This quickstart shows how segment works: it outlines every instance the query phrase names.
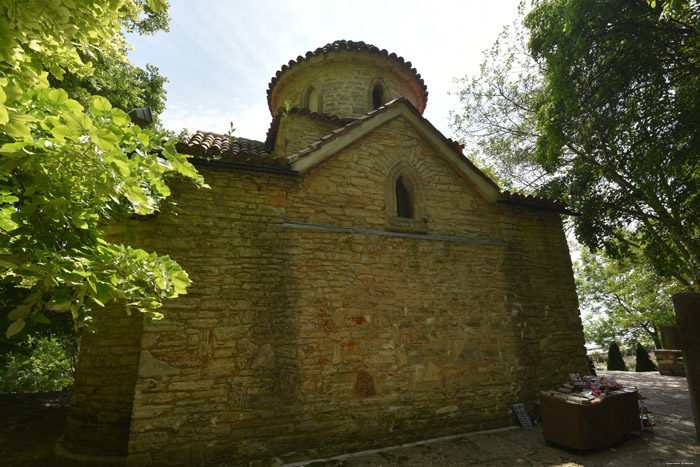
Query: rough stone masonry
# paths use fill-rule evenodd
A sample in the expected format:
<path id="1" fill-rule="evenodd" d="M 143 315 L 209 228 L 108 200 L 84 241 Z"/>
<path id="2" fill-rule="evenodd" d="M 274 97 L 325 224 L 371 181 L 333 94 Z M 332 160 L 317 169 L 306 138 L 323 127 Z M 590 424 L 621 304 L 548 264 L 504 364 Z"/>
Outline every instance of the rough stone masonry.
<path id="1" fill-rule="evenodd" d="M 588 365 L 568 249 L 561 222 L 566 207 L 554 201 L 503 192 L 463 156 L 458 145 L 444 137 L 422 115 L 428 93 L 411 63 L 367 44 L 338 41 L 289 63 L 271 82 L 268 101 L 275 117 L 266 143 L 199 132 L 179 147 L 190 154 L 211 189 L 197 189 L 180 181 L 171 183 L 176 206 L 140 223 L 134 243 L 171 256 L 187 270 L 193 282 L 187 295 L 164 304 L 165 319 L 147 326 L 115 305 L 97 313 L 99 334 L 84 336 L 64 446 L 77 453 L 123 457 L 129 465 L 212 465 L 272 457 L 295 460 L 514 424 L 512 404 L 523 401 L 532 408 L 540 390 L 560 383 L 571 372 L 585 372 Z M 288 99 L 293 109 L 279 113 L 277 107 Z"/>

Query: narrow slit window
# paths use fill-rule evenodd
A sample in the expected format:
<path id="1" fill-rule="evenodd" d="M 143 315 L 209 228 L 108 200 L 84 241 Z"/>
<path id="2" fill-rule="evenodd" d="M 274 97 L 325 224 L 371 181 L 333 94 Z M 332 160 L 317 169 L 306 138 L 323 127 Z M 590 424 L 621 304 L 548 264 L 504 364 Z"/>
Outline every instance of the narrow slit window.
<path id="1" fill-rule="evenodd" d="M 318 101 L 319 103 L 319 95 L 318 91 L 315 87 L 311 87 L 308 91 L 306 98 L 307 107 L 310 111 L 315 112 L 319 111 Z"/>
<path id="2" fill-rule="evenodd" d="M 378 84 L 373 87 L 372 93 L 372 98 L 373 110 L 375 110 L 382 106 L 385 102 L 384 101 L 384 93 L 382 87 Z"/>
<path id="3" fill-rule="evenodd" d="M 410 199 L 410 194 L 403 181 L 403 176 L 399 176 L 396 181 L 396 196 L 397 216 L 403 218 L 412 218 L 413 216 L 411 204 Z"/>

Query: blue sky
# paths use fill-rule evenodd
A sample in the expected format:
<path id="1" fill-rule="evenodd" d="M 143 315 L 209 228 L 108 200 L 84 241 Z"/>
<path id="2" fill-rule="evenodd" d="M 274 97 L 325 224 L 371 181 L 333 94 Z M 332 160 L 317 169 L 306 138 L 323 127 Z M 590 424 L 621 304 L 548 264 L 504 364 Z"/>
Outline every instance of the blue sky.
<path id="1" fill-rule="evenodd" d="M 128 40 L 135 48 L 130 54 L 131 62 L 142 67 L 149 63 L 156 66 L 170 81 L 167 85 L 167 111 L 161 116 L 166 128 L 226 132 L 231 121 L 236 129 L 235 135 L 263 141 L 271 120 L 266 100 L 266 91 L 271 78 L 288 61 L 335 40 L 342 39 L 367 42 L 401 56 L 412 63 L 427 84 L 429 97 L 424 116 L 447 137 L 453 136 L 448 126 L 450 110 L 458 110 L 459 102 L 455 96 L 448 96 L 448 91 L 454 88 L 453 78 L 476 74 L 482 59 L 482 52 L 491 46 L 504 26 L 516 20 L 518 0 L 464 0 L 460 1 L 426 0 L 323 1 L 317 0 L 213 0 L 209 1 L 172 0 L 170 8 L 170 32 L 149 36 L 129 35 Z"/>

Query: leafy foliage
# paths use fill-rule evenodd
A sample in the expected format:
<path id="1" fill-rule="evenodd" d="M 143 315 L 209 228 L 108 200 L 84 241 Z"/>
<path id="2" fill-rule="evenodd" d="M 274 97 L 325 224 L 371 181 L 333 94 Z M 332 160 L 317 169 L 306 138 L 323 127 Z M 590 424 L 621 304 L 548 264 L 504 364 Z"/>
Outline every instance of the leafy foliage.
<path id="1" fill-rule="evenodd" d="M 451 112 L 451 127 L 460 137 L 460 142 L 464 145 L 469 158 L 502 186 L 511 190 L 532 191 L 548 175 L 532 158 L 539 134 L 537 126 L 536 100 L 543 90 L 543 73 L 536 61 L 530 56 L 527 46 L 527 32 L 520 20 L 504 28 L 494 45 L 484 53 L 484 58 L 478 75 L 454 80 L 457 90 L 453 92 L 459 97 L 462 108 L 460 112 Z M 524 4 L 520 4 L 520 13 L 524 11 Z"/>
<path id="2" fill-rule="evenodd" d="M 578 240 L 593 251 L 603 248 L 613 257 L 622 257 L 632 250 L 640 251 L 659 275 L 673 278 L 690 290 L 700 291 L 700 166 L 700 125 L 700 10 L 695 2 L 680 0 L 660 2 L 609 0 L 538 0 L 523 21 L 529 41 L 526 57 L 513 46 L 493 49 L 482 68 L 481 80 L 462 87 L 465 113 L 454 120 L 454 126 L 463 136 L 477 136 L 479 147 L 507 167 L 514 166 L 530 176 L 515 180 L 516 186 L 533 188 L 540 194 L 568 200 L 580 215 L 573 222 Z M 525 37 L 509 36 L 513 44 L 523 43 Z"/>
<path id="3" fill-rule="evenodd" d="M 660 324 L 675 324 L 675 315 L 671 299 L 672 294 L 679 291 L 683 288 L 672 280 L 660 277 L 637 255 L 632 254 L 625 258 L 613 259 L 602 253 L 594 254 L 587 251 L 581 251 L 581 260 L 574 264 L 577 290 L 581 307 L 584 312 L 584 329 L 587 341 L 603 346 L 612 340 L 619 339 L 629 344 L 637 342 L 652 343 L 657 348 L 662 348 L 660 333 Z"/>
<path id="4" fill-rule="evenodd" d="M 609 347 L 608 352 L 608 356 L 607 371 L 627 371 L 627 368 L 621 353 L 618 345 L 616 342 L 612 342 Z"/>
<path id="5" fill-rule="evenodd" d="M 64 348 L 63 343 L 58 340 L 44 337 L 38 339 L 30 336 L 25 341 L 26 352 L 13 351 L 0 355 L 0 393 L 27 393 L 57 391 L 70 388 L 73 381 L 74 366 L 71 366 L 71 359 L 66 357 L 66 353 L 71 353 L 72 349 Z"/>
<path id="6" fill-rule="evenodd" d="M 636 349 L 636 355 L 635 372 L 641 372 L 656 371 L 657 369 L 656 365 L 651 360 L 648 352 L 645 347 L 638 343 L 637 342 Z"/>
<path id="7" fill-rule="evenodd" d="M 165 110 L 165 93 L 164 85 L 168 80 L 160 75 L 158 70 L 155 66 L 147 65 L 145 70 L 113 57 L 105 56 L 98 52 L 93 54 L 92 61 L 95 68 L 92 74 L 88 76 L 77 75 L 73 73 L 65 73 L 62 80 L 49 76 L 49 83 L 52 87 L 64 89 L 71 98 L 76 100 L 84 107 L 90 107 L 90 100 L 93 95 L 99 95 L 107 99 L 112 106 L 127 112 L 135 108 L 149 106 L 156 117 Z"/>
<path id="8" fill-rule="evenodd" d="M 89 326 L 90 307 L 101 306 L 111 300 L 121 300 L 152 318 L 158 318 L 162 300 L 185 293 L 190 280 L 180 266 L 168 257 L 109 242 L 104 231 L 136 214 L 153 214 L 170 193 L 166 180 L 173 175 L 191 178 L 201 186 L 203 182 L 185 156 L 177 153 L 172 142 L 162 140 L 163 134 L 132 125 L 127 114 L 102 96 L 83 97 L 87 106 L 70 97 L 66 90 L 50 86 L 49 79 L 61 81 L 68 75 L 88 80 L 96 66 L 85 58 L 95 56 L 95 50 L 110 61 L 127 63 L 121 25 L 129 21 L 137 25 L 144 3 L 130 0 L 116 0 L 108 3 L 92 0 L 46 2 L 31 0 L 0 5 L 0 189 L 0 279 L 7 285 L 24 290 L 22 302 L 9 313 L 8 337 L 21 332 L 27 323 L 49 323 L 49 313 L 68 313 L 79 327 Z M 161 0 L 149 0 L 148 5 L 154 15 L 168 6 Z"/>

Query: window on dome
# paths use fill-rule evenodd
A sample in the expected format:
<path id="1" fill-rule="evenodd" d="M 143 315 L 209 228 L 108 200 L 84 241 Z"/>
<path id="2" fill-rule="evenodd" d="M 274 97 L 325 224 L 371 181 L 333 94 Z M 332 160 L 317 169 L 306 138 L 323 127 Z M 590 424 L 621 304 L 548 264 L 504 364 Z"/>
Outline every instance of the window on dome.
<path id="1" fill-rule="evenodd" d="M 314 112 L 318 112 L 318 99 L 319 93 L 315 87 L 310 87 L 307 96 L 307 107 L 310 111 Z"/>
<path id="2" fill-rule="evenodd" d="M 322 94 L 320 90 L 320 85 L 314 82 L 308 84 L 302 93 L 301 102 L 301 107 L 306 108 L 313 112 L 322 112 Z"/>
<path id="3" fill-rule="evenodd" d="M 380 107 L 386 102 L 383 88 L 380 84 L 376 84 L 372 91 L 372 110 L 376 110 Z"/>

